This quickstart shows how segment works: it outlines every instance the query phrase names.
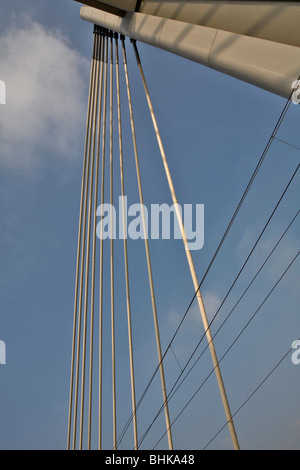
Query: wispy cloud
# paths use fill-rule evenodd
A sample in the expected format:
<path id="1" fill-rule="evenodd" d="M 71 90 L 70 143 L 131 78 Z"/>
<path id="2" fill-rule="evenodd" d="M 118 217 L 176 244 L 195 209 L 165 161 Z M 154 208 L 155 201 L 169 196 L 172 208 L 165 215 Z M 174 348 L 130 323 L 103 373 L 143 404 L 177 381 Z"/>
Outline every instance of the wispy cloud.
<path id="1" fill-rule="evenodd" d="M 194 348 L 198 343 L 204 332 L 204 328 L 201 315 L 197 301 L 195 300 L 186 317 L 177 335 L 173 345 L 176 352 L 176 355 L 182 364 L 186 361 Z M 209 323 L 211 322 L 221 302 L 218 294 L 205 290 L 202 294 Z M 173 310 L 169 312 L 168 319 L 168 330 L 175 331 L 180 323 L 182 316 L 182 311 L 181 314 L 177 311 Z M 220 318 L 216 317 L 214 324 L 218 324 Z M 206 339 L 203 345 L 207 344 Z"/>
<path id="2" fill-rule="evenodd" d="M 202 319 L 196 298 L 182 326 L 182 329 L 189 332 L 189 333 L 199 329 L 199 327 L 203 327 Z M 219 295 L 205 289 L 202 295 L 208 320 L 210 322 L 213 318 L 220 305 L 221 301 Z M 175 311 L 170 311 L 168 318 L 169 325 L 174 329 L 177 327 L 181 319 L 181 315 Z"/>
<path id="3" fill-rule="evenodd" d="M 69 45 L 67 41 L 59 32 L 47 30 L 39 24 L 27 19 L 22 27 L 12 26 L 0 38 L 0 78 L 5 81 L 7 90 L 7 103 L 0 108 L 0 161 L 13 168 L 31 168 L 39 163 L 42 156 L 47 152 L 52 156 L 67 158 L 72 158 L 76 155 L 80 144 L 77 137 L 81 128 L 86 107 L 85 98 L 86 75 L 89 69 L 87 60 Z"/>

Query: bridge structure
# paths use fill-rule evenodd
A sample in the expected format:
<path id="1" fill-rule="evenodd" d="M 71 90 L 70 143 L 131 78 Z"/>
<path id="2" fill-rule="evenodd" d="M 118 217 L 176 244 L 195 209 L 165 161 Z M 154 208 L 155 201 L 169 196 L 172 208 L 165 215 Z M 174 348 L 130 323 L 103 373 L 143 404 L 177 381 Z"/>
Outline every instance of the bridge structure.
<path id="1" fill-rule="evenodd" d="M 140 77 L 142 83 L 177 220 L 195 293 L 191 303 L 196 301 L 203 326 L 203 334 L 199 332 L 200 344 L 205 337 L 212 361 L 212 372 L 216 377 L 225 416 L 234 449 L 241 449 L 229 402 L 211 329 L 211 325 L 218 313 L 209 322 L 201 291 L 202 285 L 228 234 L 270 148 L 299 87 L 300 57 L 300 9 L 296 2 L 268 1 L 182 1 L 112 0 L 108 1 L 89 0 L 82 2 L 80 17 L 94 24 L 93 41 L 80 205 L 76 272 L 67 449 L 84 448 L 85 441 L 88 449 L 92 447 L 92 420 L 97 421 L 97 438 L 99 451 L 103 448 L 103 375 L 103 339 L 107 332 L 103 331 L 103 316 L 108 314 L 103 307 L 104 285 L 109 278 L 110 299 L 111 341 L 113 449 L 118 449 L 122 438 L 132 423 L 134 450 L 140 448 L 147 433 L 139 434 L 137 419 L 139 407 L 155 375 L 160 375 L 162 405 L 158 414 L 164 413 L 169 450 L 174 448 L 169 400 L 177 383 L 169 391 L 166 382 L 164 364 L 165 355 L 172 346 L 172 340 L 164 353 L 162 349 L 156 299 L 148 237 L 143 236 L 157 352 L 157 367 L 143 394 L 137 402 L 136 395 L 131 300 L 134 293 L 130 286 L 127 240 L 124 236 L 124 258 L 122 262 L 126 286 L 126 306 L 132 413 L 124 429 L 118 437 L 116 391 L 115 285 L 114 228 L 110 223 L 110 273 L 103 272 L 104 247 L 103 224 L 97 229 L 97 207 L 105 203 L 105 187 L 109 188 L 109 202 L 113 207 L 115 174 L 114 159 L 117 151 L 121 184 L 120 195 L 124 204 L 125 192 L 123 113 L 120 80 L 120 67 L 123 68 L 137 182 L 140 205 L 144 207 L 143 190 L 131 87 L 128 66 L 126 44 L 133 48 Z M 139 41 L 180 56 L 286 98 L 286 103 L 253 173 L 208 267 L 200 280 L 194 263 L 167 158 L 138 48 Z M 258 242 L 298 171 L 298 165 L 261 234 Z M 142 208 L 141 215 L 143 234 L 147 234 L 146 216 Z M 94 367 L 98 370 L 97 401 L 95 397 Z M 100 256 L 96 256 L 97 230 L 100 241 Z M 123 205 L 123 231 L 126 232 L 125 206 Z M 254 251 L 256 244 L 246 260 L 232 287 Z M 92 409 L 96 400 L 98 411 L 97 418 Z M 109 168 L 109 181 L 105 181 L 107 164 Z M 98 332 L 94 328 L 96 315 L 98 315 Z M 188 313 L 189 306 L 174 336 Z M 99 282 L 96 286 L 96 270 L 99 274 Z M 116 136 L 119 148 L 113 145 Z M 185 372 L 189 360 L 179 377 Z"/>

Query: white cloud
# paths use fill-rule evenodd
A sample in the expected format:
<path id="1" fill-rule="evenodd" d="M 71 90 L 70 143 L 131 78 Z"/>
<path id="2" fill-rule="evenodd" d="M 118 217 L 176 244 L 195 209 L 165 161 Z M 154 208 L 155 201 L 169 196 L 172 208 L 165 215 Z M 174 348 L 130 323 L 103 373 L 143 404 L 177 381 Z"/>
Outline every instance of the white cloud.
<path id="1" fill-rule="evenodd" d="M 52 156 L 68 158 L 74 158 L 80 148 L 78 137 L 82 128 L 86 106 L 85 92 L 87 75 L 89 70 L 88 61 L 75 50 L 71 48 L 67 41 L 59 32 L 49 31 L 39 24 L 28 19 L 22 27 L 12 26 L 0 39 L 0 78 L 6 82 L 6 105 L 1 105 L 0 112 L 0 161 L 14 168 L 29 168 L 38 164 L 42 156 L 47 152 Z"/>
<path id="2" fill-rule="evenodd" d="M 190 332 L 199 332 L 199 327 L 203 327 L 202 319 L 197 300 L 195 299 L 193 304 L 190 309 L 182 325 L 182 330 Z M 207 316 L 209 322 L 211 322 L 219 307 L 221 303 L 220 297 L 216 294 L 210 291 L 204 291 L 202 294 L 203 299 Z M 168 319 L 170 326 L 174 329 L 176 329 L 181 320 L 181 316 L 179 313 L 172 310 L 169 314 Z M 214 324 L 218 320 L 217 316 Z"/>
<path id="3" fill-rule="evenodd" d="M 207 345 L 207 341 L 204 337 L 204 340 L 201 339 L 204 333 L 205 332 L 200 311 L 197 301 L 195 300 L 188 313 L 172 345 L 172 348 L 182 368 L 186 364 L 195 348 L 201 340 L 201 345 L 197 352 L 194 356 L 191 365 Z M 210 323 L 220 304 L 220 298 L 213 292 L 204 290 L 202 294 L 209 324 Z M 182 313 L 172 310 L 168 316 L 168 330 L 173 332 L 177 329 L 182 317 Z M 214 327 L 219 321 L 218 315 L 214 322 Z M 173 364 L 178 372 L 176 364 L 174 360 Z"/>
<path id="4" fill-rule="evenodd" d="M 253 226 L 251 227 L 247 227 L 236 248 L 236 252 L 237 256 L 239 262 L 244 260 L 253 246 L 256 240 L 255 235 L 254 227 Z"/>
<path id="5" fill-rule="evenodd" d="M 283 240 L 279 244 L 272 254 L 260 276 L 260 279 L 268 279 L 274 282 L 276 282 L 292 260 L 298 251 L 298 240 L 293 235 L 287 234 Z M 277 235 L 272 234 L 260 241 L 253 255 L 253 261 L 256 264 L 251 267 L 253 274 L 257 271 L 278 242 L 280 235 L 283 233 L 284 227 L 276 228 Z M 298 280 L 296 276 L 295 281 L 289 278 L 288 287 L 296 293 L 299 291 L 297 282 Z M 244 246 L 245 240 L 251 240 L 251 230 L 247 229 L 246 233 L 238 249 L 244 250 Z M 253 242 L 248 244 L 248 252 L 252 248 Z M 295 262 L 294 269 L 297 269 Z"/>
<path id="6" fill-rule="evenodd" d="M 260 286 L 265 281 L 269 281 L 276 282 L 283 273 L 298 251 L 298 240 L 293 234 L 287 233 L 272 254 L 260 275 Z M 250 273 L 252 278 L 257 271 L 276 245 L 286 226 L 278 222 L 268 228 L 269 232 L 266 232 L 257 245 L 244 271 Z M 254 245 L 257 236 L 254 227 L 247 227 L 236 249 L 237 259 L 239 263 L 243 263 Z M 288 285 L 289 290 L 299 293 L 297 275 L 293 278 L 289 278 Z M 299 269 L 299 264 L 295 263 L 292 269 Z"/>
<path id="7" fill-rule="evenodd" d="M 203 295 L 204 302 L 208 319 L 210 323 L 213 319 L 221 303 L 221 299 L 218 295 L 214 293 L 209 291 L 205 291 Z M 218 321 L 218 317 L 217 316 L 214 322 L 214 323 Z"/>

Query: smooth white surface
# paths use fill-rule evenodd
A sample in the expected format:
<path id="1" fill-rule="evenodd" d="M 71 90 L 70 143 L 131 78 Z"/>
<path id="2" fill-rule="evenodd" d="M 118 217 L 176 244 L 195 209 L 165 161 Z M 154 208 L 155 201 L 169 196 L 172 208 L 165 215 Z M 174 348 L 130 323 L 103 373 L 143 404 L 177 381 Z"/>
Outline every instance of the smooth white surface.
<path id="1" fill-rule="evenodd" d="M 300 71 L 300 48 L 293 46 L 219 30 L 203 26 L 195 25 L 138 13 L 127 13 L 124 18 L 89 7 L 82 7 L 80 15 L 83 19 L 115 31 L 129 37 L 176 54 L 237 78 L 281 96 L 288 97 L 292 89 L 292 83 L 298 78 Z"/>

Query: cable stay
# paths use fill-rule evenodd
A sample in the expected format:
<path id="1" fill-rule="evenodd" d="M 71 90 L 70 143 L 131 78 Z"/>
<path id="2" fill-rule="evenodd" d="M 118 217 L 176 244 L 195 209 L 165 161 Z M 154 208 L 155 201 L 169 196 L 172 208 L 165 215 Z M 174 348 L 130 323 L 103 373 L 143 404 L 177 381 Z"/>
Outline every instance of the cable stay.
<path id="1" fill-rule="evenodd" d="M 213 337 L 214 339 L 218 334 L 241 301 L 273 254 L 298 216 L 300 211 L 299 209 L 272 249 L 250 282 L 247 286 L 223 321 L 214 334 Z M 207 349 L 208 345 L 207 344 L 201 353 L 183 377 L 179 383 L 179 381 L 184 373 L 199 347 L 203 340 L 206 335 L 203 335 L 191 354 L 189 358 L 183 368 L 181 368 L 181 372 L 174 383 L 170 391 L 168 396 L 168 400 L 170 401 L 188 377 Z M 156 414 L 154 418 L 141 438 L 141 443 L 149 432 L 154 423 L 159 416 L 162 410 L 162 406 Z M 222 303 L 213 317 L 210 323 L 212 325 L 220 311 L 223 303 Z"/>
<path id="2" fill-rule="evenodd" d="M 177 219 L 179 226 L 190 271 L 194 287 L 196 292 L 196 296 L 200 313 L 208 342 L 211 356 L 214 367 L 220 393 L 233 445 L 236 450 L 239 450 L 239 444 L 234 424 L 232 418 L 229 404 L 221 371 L 219 366 L 216 352 L 211 333 L 205 307 L 201 293 L 197 276 L 192 256 L 190 250 L 185 230 L 174 187 L 165 152 L 159 130 L 153 107 L 146 81 L 136 43 L 136 41 L 132 41 L 133 47 L 135 52 L 137 63 L 141 76 L 153 124 L 164 167 L 176 214 Z"/>
<path id="3" fill-rule="evenodd" d="M 257 175 L 263 162 L 267 155 L 285 117 L 291 103 L 291 98 L 294 91 L 293 89 L 277 121 L 269 139 L 260 157 L 258 162 L 234 213 L 225 231 L 208 267 L 189 304 L 179 324 L 168 345 L 162 358 L 164 360 L 188 313 L 197 295 L 198 289 L 199 291 L 218 254 L 230 231 L 236 218 Z M 157 366 L 138 402 L 137 409 L 138 409 L 151 385 L 152 382 L 158 370 L 158 366 Z M 140 69 L 144 86 L 147 87 L 142 69 L 141 68 L 141 64 L 135 41 L 132 41 L 134 48 L 138 65 Z M 119 442 L 124 436 L 132 420 L 132 415 L 127 422 L 119 438 Z M 163 154 L 164 152 L 156 122 L 153 127 L 157 128 L 157 136 L 160 148 L 161 146 Z M 153 110 L 149 94 L 147 96 L 147 90 L 146 93 L 147 98 L 150 102 L 150 111 L 153 119 L 155 120 L 155 116 Z"/>
<path id="4" fill-rule="evenodd" d="M 68 448 L 70 448 L 71 426 L 71 417 L 73 401 L 73 383 L 75 374 L 74 396 L 73 419 L 73 441 L 72 448 L 75 449 L 76 445 L 78 414 L 79 375 L 80 365 L 81 341 L 82 311 L 84 265 L 86 258 L 85 248 L 86 244 L 87 205 L 88 199 L 88 190 L 90 183 L 90 168 L 93 124 L 94 120 L 95 96 L 95 92 L 97 87 L 96 78 L 99 62 L 99 34 L 100 28 L 94 27 L 94 37 L 93 54 L 91 67 L 89 99 L 84 160 L 84 165 L 82 183 L 79 223 L 79 230 L 77 254 L 75 298 L 74 307 L 74 315 L 73 338 L 71 375 L 70 398 L 69 414 L 68 435 Z M 75 350 L 76 334 L 77 336 L 76 361 L 75 360 Z M 84 421 L 81 415 L 80 424 Z"/>
<path id="5" fill-rule="evenodd" d="M 224 298 L 210 322 L 210 326 L 213 324 L 221 309 L 241 274 L 259 242 L 262 236 L 279 206 L 282 200 L 294 178 L 299 168 L 299 164 L 290 179 L 279 200 L 272 212 L 264 227 L 239 272 L 226 294 Z M 300 211 L 298 210 L 296 214 L 291 221 L 265 260 L 231 310 L 212 337 L 215 338 L 233 312 L 253 283 L 282 240 L 285 235 L 298 216 Z M 170 391 L 168 397 L 169 402 L 187 378 L 190 373 L 208 348 L 208 343 L 204 349 L 185 375 L 178 385 L 178 383 L 202 342 L 206 334 L 204 333 L 186 362 Z M 142 438 L 143 441 L 161 412 L 161 408 L 160 408 L 151 424 L 148 427 Z"/>
<path id="6" fill-rule="evenodd" d="M 75 290 L 74 313 L 73 325 L 72 348 L 71 368 L 70 389 L 69 407 L 68 428 L 67 449 L 70 450 L 71 430 L 72 419 L 73 399 L 74 373 L 76 337 L 77 333 L 77 319 L 78 297 L 79 273 L 81 254 L 82 222 L 83 224 L 83 212 L 85 189 L 85 184 L 87 160 L 87 152 L 89 132 L 91 108 L 92 96 L 92 90 L 94 78 L 94 58 L 96 45 L 95 36 L 94 34 L 93 51 L 93 56 L 91 64 L 89 94 L 88 105 L 85 144 L 82 178 L 79 221 L 78 238 L 77 256 L 76 269 Z"/>
<path id="7" fill-rule="evenodd" d="M 137 141 L 132 95 L 124 36 L 95 25 L 93 33 L 93 45 L 91 61 L 79 213 L 74 301 L 68 420 L 67 449 L 102 449 L 107 446 L 108 432 L 112 434 L 110 447 L 115 450 L 122 446 L 124 437 L 131 425 L 134 449 L 138 450 L 159 416 L 163 411 L 165 431 L 154 447 L 166 436 L 170 451 L 174 448 L 172 427 L 211 375 L 215 374 L 226 419 L 226 423 L 208 443 L 206 448 L 224 428 L 228 427 L 234 449 L 238 450 L 240 446 L 233 419 L 252 396 L 271 375 L 285 358 L 278 363 L 235 413 L 231 412 L 220 367 L 221 362 L 246 329 L 296 260 L 298 252 L 260 305 L 219 360 L 213 340 L 252 285 L 298 216 L 297 212 L 215 334 L 211 334 L 211 327 L 257 246 L 299 169 L 298 165 L 280 198 L 212 320 L 208 321 L 201 288 L 233 225 L 274 140 L 295 148 L 300 149 L 276 136 L 290 106 L 292 93 L 287 101 L 263 152 L 209 264 L 199 283 L 189 245 L 171 174 L 135 39 L 131 41 L 173 204 L 177 219 L 195 293 L 163 355 L 150 248 L 148 239 L 139 151 Z M 127 233 L 125 208 L 126 186 L 126 177 L 124 165 L 125 145 L 123 121 L 123 106 L 128 107 L 137 189 L 140 203 L 145 255 L 145 268 L 147 272 L 147 289 L 149 289 L 157 359 L 155 370 L 138 400 L 136 392 L 136 375 L 134 351 L 133 298 L 136 288 L 130 281 L 130 260 L 126 236 L 123 237 L 121 264 L 114 238 L 115 228 L 111 217 L 109 231 L 109 249 L 106 254 L 104 243 L 105 235 L 103 218 L 99 224 L 96 217 L 105 215 L 101 212 L 107 200 L 112 208 L 118 191 L 122 201 L 122 216 L 119 220 L 122 226 L 123 234 Z M 204 328 L 204 332 L 186 363 L 182 365 L 175 353 L 172 345 L 192 305 L 196 299 Z M 118 340 L 117 329 L 123 313 L 127 329 L 126 336 L 126 350 L 128 365 L 130 407 L 132 411 L 122 431 L 118 434 L 120 407 L 118 397 Z M 212 362 L 212 370 L 175 418 L 171 419 L 169 404 L 171 399 L 189 375 L 208 347 Z M 141 405 L 155 377 L 159 371 L 162 403 L 147 429 L 141 434 L 138 419 Z M 170 350 L 181 370 L 169 392 L 166 381 L 164 359 Z M 208 341 L 204 349 L 188 370 L 191 362 L 204 338 Z M 111 377 L 109 404 L 105 392 L 107 368 Z M 124 281 L 124 300 L 118 283 L 120 266 L 123 262 L 122 273 Z M 107 415 L 111 410 L 110 425 L 106 426 Z M 118 157 L 118 174 L 116 170 L 116 153 Z M 109 340 L 110 354 L 106 353 Z M 118 306 L 123 301 L 125 308 Z"/>
<path id="8" fill-rule="evenodd" d="M 121 194 L 125 197 L 125 179 L 124 175 L 119 64 L 118 53 L 118 35 L 99 27 L 95 26 L 91 67 L 89 96 L 80 207 L 76 272 L 73 330 L 67 448 L 82 449 L 85 443 L 85 418 L 88 417 L 87 428 L 87 448 L 92 449 L 93 384 L 94 352 L 95 333 L 94 329 L 95 311 L 95 298 L 99 293 L 99 331 L 97 342 L 99 346 L 98 365 L 99 374 L 98 425 L 98 450 L 102 449 L 103 441 L 103 342 L 104 334 L 103 330 L 104 310 L 103 298 L 105 277 L 104 268 L 103 224 L 100 225 L 99 291 L 95 287 L 97 263 L 96 255 L 97 209 L 98 205 L 100 157 L 102 161 L 101 172 L 101 185 L 100 204 L 105 202 L 105 162 L 107 150 L 109 154 L 109 199 L 112 207 L 114 202 L 114 99 L 116 94 L 118 113 L 118 133 L 120 164 Z M 114 273 L 115 269 L 114 254 L 114 228 L 111 220 L 110 229 L 110 271 L 111 337 L 113 450 L 117 448 L 116 352 L 115 321 L 116 323 Z M 167 394 L 162 356 L 151 262 L 148 240 L 144 240 L 151 298 L 163 397 L 169 446 L 172 450 L 173 444 L 167 400 Z M 125 238 L 124 243 L 124 257 L 128 334 L 134 438 L 135 449 L 138 449 L 133 347 L 133 341 L 130 300 L 127 240 Z M 131 117 L 132 136 L 134 148 L 137 179 L 141 205 L 143 202 L 142 187 L 136 140 L 124 38 L 121 38 L 129 110 Z M 89 367 L 88 380 L 86 372 L 88 355 L 87 347 L 89 339 Z M 123 206 L 123 229 L 125 222 L 125 212 Z M 143 215 L 143 226 L 146 230 L 145 214 Z M 109 145 L 105 145 L 108 135 Z"/>
<path id="9" fill-rule="evenodd" d="M 101 31 L 100 36 L 100 55 L 101 59 L 100 68 L 99 102 L 99 114 L 97 132 L 97 141 L 96 160 L 95 177 L 94 200 L 93 223 L 92 259 L 92 268 L 91 291 L 91 304 L 90 327 L 90 355 L 89 378 L 89 401 L 88 424 L 88 449 L 91 449 L 92 416 L 92 398 L 93 376 L 94 343 L 94 322 L 95 300 L 95 282 L 96 260 L 96 226 L 97 222 L 96 217 L 96 212 L 95 208 L 98 200 L 99 172 L 99 164 L 100 160 L 99 156 L 100 152 L 101 126 L 102 106 L 103 102 L 102 98 L 103 86 L 103 75 L 104 69 L 103 65 L 104 61 L 105 39 Z M 94 138 L 96 138 L 96 128 L 95 130 Z"/>
<path id="10" fill-rule="evenodd" d="M 147 229 L 144 208 L 144 203 L 141 180 L 139 160 L 137 147 L 136 136 L 130 88 L 127 64 L 125 45 L 125 37 L 121 36 L 122 45 L 124 66 L 127 90 L 129 108 L 135 159 L 136 171 L 138 183 L 139 197 L 140 199 L 142 220 L 146 254 L 148 273 L 153 315 L 155 330 L 157 349 L 162 390 L 164 404 L 166 425 L 168 437 L 169 449 L 173 449 L 173 443 L 170 422 L 166 388 L 164 368 L 162 358 L 161 344 L 157 314 L 156 302 L 155 295 L 151 263 L 149 245 L 147 237 Z"/>
<path id="11" fill-rule="evenodd" d="M 128 336 L 129 348 L 131 385 L 132 405 L 132 409 L 134 433 L 134 442 L 135 450 L 138 450 L 138 433 L 137 428 L 136 405 L 136 398 L 135 385 L 134 370 L 133 345 L 131 311 L 129 279 L 128 257 L 127 240 L 124 236 L 124 261 L 126 289 L 127 323 L 128 321 Z M 119 65 L 118 39 L 118 35 L 115 35 L 116 61 L 116 74 L 117 94 L 118 116 L 119 143 L 120 165 L 121 192 L 122 198 L 122 211 L 123 233 L 126 233 L 125 206 L 125 189 L 124 176 L 123 153 L 122 128 L 121 121 L 121 105 L 120 88 Z"/>
<path id="12" fill-rule="evenodd" d="M 103 240 L 103 227 L 101 224 L 100 232 L 100 257 L 99 290 L 99 392 L 98 405 L 99 409 L 98 422 L 98 450 L 102 449 L 102 392 L 103 391 L 102 382 L 103 372 L 102 374 L 103 362 L 103 255 L 104 251 Z M 107 36 L 103 31 L 105 48 L 105 54 L 103 50 L 104 64 L 104 78 L 103 101 L 102 137 L 101 158 L 102 162 L 101 193 L 101 205 L 104 204 L 105 178 L 105 166 L 106 144 L 106 123 L 107 101 L 107 92 L 108 70 L 107 64 L 108 62 L 108 40 Z"/>
<path id="13" fill-rule="evenodd" d="M 291 98 L 295 90 L 292 90 L 276 123 L 274 128 L 262 153 L 251 177 L 235 210 L 216 250 L 202 278 L 198 287 L 200 289 L 203 284 L 221 249 L 237 217 L 260 169 L 263 162 L 271 148 L 272 143 L 273 143 L 286 115 L 291 103 Z M 192 298 L 173 335 L 163 355 L 162 360 L 164 360 L 183 324 L 192 306 L 197 294 L 197 289 Z M 158 371 L 158 366 L 157 366 L 145 388 L 137 404 L 137 410 L 145 398 L 145 397 Z M 119 442 L 122 440 L 128 429 L 132 420 L 132 415 L 128 420 L 119 437 Z M 200 341 L 204 338 L 204 334 Z"/>
<path id="14" fill-rule="evenodd" d="M 233 416 L 235 417 L 244 407 L 249 401 L 257 392 L 271 376 L 276 370 L 290 354 L 292 350 L 292 348 L 290 348 L 282 357 L 271 370 L 252 392 L 235 412 Z M 204 451 L 215 439 L 222 431 L 225 427 L 226 427 L 227 423 L 225 423 L 210 440 L 203 448 Z"/>
<path id="15" fill-rule="evenodd" d="M 285 270 L 272 288 L 256 310 L 245 325 L 241 330 L 234 340 L 227 349 L 218 362 L 222 362 L 237 341 L 248 327 L 252 321 L 268 299 L 284 277 L 291 267 L 296 260 L 300 253 L 299 250 Z M 206 377 L 178 414 L 173 421 L 171 425 L 173 426 L 178 419 L 189 405 L 199 392 L 210 377 L 214 373 L 214 369 L 213 368 L 209 374 Z M 161 437 L 156 443 L 153 449 L 155 449 L 164 436 L 165 432 Z"/>

